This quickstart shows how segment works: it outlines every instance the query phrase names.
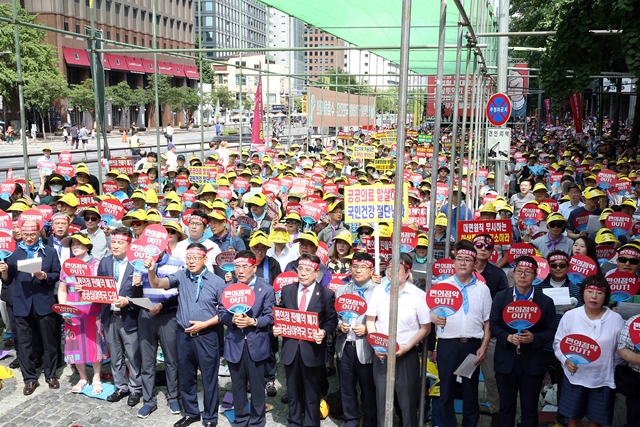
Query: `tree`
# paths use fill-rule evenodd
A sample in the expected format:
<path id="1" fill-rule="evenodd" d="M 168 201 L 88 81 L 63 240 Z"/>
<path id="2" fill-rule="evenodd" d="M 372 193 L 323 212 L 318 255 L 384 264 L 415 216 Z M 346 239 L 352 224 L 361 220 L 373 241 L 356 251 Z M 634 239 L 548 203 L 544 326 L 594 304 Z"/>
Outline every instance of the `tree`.
<path id="1" fill-rule="evenodd" d="M 197 65 L 199 66 L 200 58 L 202 61 L 202 68 L 200 71 L 200 79 L 201 83 L 206 83 L 214 85 L 215 75 L 214 71 L 212 67 L 213 64 L 206 59 L 204 53 L 198 53 L 199 57 L 197 61 Z M 196 35 L 195 47 L 199 49 L 202 47 L 201 39 Z"/>
<path id="2" fill-rule="evenodd" d="M 186 112 L 186 117 L 190 117 L 192 112 L 199 108 L 200 102 L 200 96 L 192 89 L 188 87 L 175 87 L 171 89 L 173 93 L 173 99 L 171 106 L 174 111 L 178 111 Z"/>
<path id="3" fill-rule="evenodd" d="M 134 94 L 128 83 L 125 81 L 121 81 L 116 85 L 105 88 L 105 98 L 111 101 L 111 104 L 122 112 L 119 116 L 119 124 L 121 127 L 127 125 L 129 114 L 129 107 L 134 104 Z M 122 123 L 124 118 L 124 124 Z"/>
<path id="4" fill-rule="evenodd" d="M 165 105 L 171 105 L 169 101 L 172 96 L 170 81 L 169 76 L 162 74 L 157 74 L 158 88 L 158 102 L 160 109 L 160 119 L 161 121 Z M 154 84 L 156 75 L 153 74 L 148 77 L 148 83 L 146 89 L 148 96 L 150 106 L 149 111 L 149 117 L 155 117 L 155 93 Z"/>
<path id="5" fill-rule="evenodd" d="M 95 98 L 93 88 L 93 83 L 91 77 L 81 83 L 72 85 L 70 90 L 67 95 L 71 106 L 75 107 L 82 111 L 92 111 L 95 106 Z"/>
<path id="6" fill-rule="evenodd" d="M 24 86 L 23 93 L 25 105 L 35 108 L 39 114 L 41 119 L 43 136 L 46 141 L 43 111 L 44 111 L 58 100 L 66 97 L 69 90 L 66 81 L 57 68 L 56 68 L 47 73 L 26 73 L 24 76 Z"/>
<path id="7" fill-rule="evenodd" d="M 236 105 L 235 95 L 231 92 L 229 90 L 226 86 L 220 86 L 215 88 L 215 98 L 212 103 L 214 106 L 219 101 L 221 108 L 230 109 L 234 108 Z M 212 94 L 214 91 L 212 89 Z"/>
<path id="8" fill-rule="evenodd" d="M 362 92 L 367 93 L 369 89 L 368 85 L 363 83 L 358 82 L 355 76 L 351 75 L 340 67 L 331 71 L 330 74 L 320 75 L 317 81 L 323 88 L 323 89 L 354 94 L 360 93 Z"/>

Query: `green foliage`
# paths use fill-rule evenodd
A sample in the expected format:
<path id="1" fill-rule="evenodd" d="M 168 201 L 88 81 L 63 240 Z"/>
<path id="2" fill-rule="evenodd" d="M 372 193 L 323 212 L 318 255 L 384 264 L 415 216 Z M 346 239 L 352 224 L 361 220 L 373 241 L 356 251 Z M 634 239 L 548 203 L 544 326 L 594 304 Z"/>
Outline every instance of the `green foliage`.
<path id="1" fill-rule="evenodd" d="M 175 87 L 171 89 L 173 93 L 173 103 L 170 104 L 174 111 L 193 111 L 199 108 L 200 98 L 198 94 L 192 89 L 188 87 Z"/>
<path id="2" fill-rule="evenodd" d="M 39 74 L 57 74 L 57 54 L 54 46 L 44 43 L 45 31 L 25 26 L 19 26 L 19 34 L 23 77 L 25 81 L 30 76 L 35 76 Z M 0 55 L 0 93 L 7 102 L 17 98 L 17 79 L 14 33 L 14 25 L 0 21 L 0 52 L 8 52 Z M 33 15 L 28 11 L 18 6 L 18 20 L 34 23 L 38 15 Z M 11 4 L 0 4 L 0 16 L 7 18 L 12 18 L 12 9 Z"/>
<path id="3" fill-rule="evenodd" d="M 324 89 L 354 94 L 361 93 L 366 93 L 370 91 L 370 89 L 366 82 L 358 82 L 357 78 L 345 71 L 340 66 L 336 70 L 332 70 L 328 73 L 324 75 L 320 75 L 317 80 L 317 85 L 320 85 Z"/>
<path id="4" fill-rule="evenodd" d="M 628 68 L 636 77 L 640 77 L 640 2 L 637 0 L 617 0 L 617 7 L 620 17 L 620 28 L 623 32 L 621 38 L 623 44 L 626 48 L 626 53 L 625 57 Z"/>
<path id="5" fill-rule="evenodd" d="M 70 105 L 73 106 L 79 107 L 83 110 L 91 110 L 95 107 L 93 84 L 91 77 L 79 84 L 72 85 L 70 90 L 67 96 L 70 101 Z"/>
<path id="6" fill-rule="evenodd" d="M 36 107 L 41 117 L 43 112 L 58 100 L 66 97 L 69 90 L 65 79 L 57 68 L 45 73 L 26 73 L 24 76 L 24 82 L 23 95 L 26 106 Z M 46 137 L 43 120 L 42 127 L 43 135 Z"/>
<path id="7" fill-rule="evenodd" d="M 211 95 L 212 104 L 214 107 L 219 100 L 220 108 L 231 109 L 236 108 L 236 104 L 235 95 L 225 86 L 220 86 L 213 89 Z"/>
<path id="8" fill-rule="evenodd" d="M 169 101 L 173 100 L 172 97 L 173 95 L 171 90 L 170 77 L 166 75 L 162 74 L 151 74 L 148 79 L 148 84 L 146 88 L 150 94 L 151 104 L 155 104 L 155 97 L 154 86 L 155 78 L 157 75 L 158 87 L 158 97 L 160 106 L 167 105 L 172 105 Z"/>
<path id="9" fill-rule="evenodd" d="M 110 101 L 114 107 L 124 109 L 134 105 L 133 100 L 133 91 L 129 85 L 126 81 L 121 81 L 116 85 L 105 88 L 105 98 Z"/>

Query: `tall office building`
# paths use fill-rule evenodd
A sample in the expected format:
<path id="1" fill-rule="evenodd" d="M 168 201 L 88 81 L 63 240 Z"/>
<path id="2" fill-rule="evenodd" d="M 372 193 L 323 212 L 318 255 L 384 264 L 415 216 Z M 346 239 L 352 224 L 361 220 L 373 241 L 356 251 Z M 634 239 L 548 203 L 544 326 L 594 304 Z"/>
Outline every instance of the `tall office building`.
<path id="1" fill-rule="evenodd" d="M 338 68 L 344 68 L 343 59 L 344 51 L 340 50 L 331 50 L 331 47 L 345 45 L 344 41 L 336 37 L 317 28 L 307 26 L 304 31 L 304 40 L 303 42 L 305 47 L 325 47 L 327 50 L 314 50 L 305 52 L 304 64 L 304 73 L 311 75 L 310 79 L 315 79 L 315 76 L 325 73 Z"/>
<path id="2" fill-rule="evenodd" d="M 215 0 L 211 1 L 202 1 L 202 28 L 203 48 L 229 49 L 221 52 L 208 52 L 207 56 L 212 59 L 217 58 L 228 58 L 238 54 L 232 48 L 263 48 L 267 46 L 267 11 L 265 6 L 253 0 Z M 197 5 L 194 9 L 197 18 Z M 241 39 L 241 25 L 243 30 Z"/>
<path id="3" fill-rule="evenodd" d="M 304 22 L 296 18 L 290 16 L 274 8 L 269 8 L 269 47 L 276 48 L 282 48 L 285 50 L 270 53 L 276 64 L 284 66 L 292 70 L 293 74 L 301 75 L 305 73 L 305 59 L 306 55 L 304 51 L 286 51 L 290 47 L 304 47 L 305 27 Z M 292 78 L 291 82 L 294 93 L 300 94 L 304 86 L 304 77 Z"/>

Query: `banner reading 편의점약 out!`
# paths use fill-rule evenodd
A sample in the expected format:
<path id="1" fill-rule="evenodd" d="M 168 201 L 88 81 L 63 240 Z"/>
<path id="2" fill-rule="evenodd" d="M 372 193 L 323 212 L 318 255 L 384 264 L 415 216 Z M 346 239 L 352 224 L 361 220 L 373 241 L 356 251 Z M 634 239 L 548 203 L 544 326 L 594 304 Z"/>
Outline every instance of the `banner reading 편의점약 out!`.
<path id="1" fill-rule="evenodd" d="M 395 196 L 395 185 L 366 185 L 364 186 L 346 186 L 344 189 L 344 206 L 345 222 L 349 223 L 370 222 L 384 222 L 393 221 L 395 214 L 394 210 Z M 408 221 L 409 214 L 408 197 L 408 184 L 405 183 L 403 194 L 403 208 L 402 217 L 403 221 Z"/>

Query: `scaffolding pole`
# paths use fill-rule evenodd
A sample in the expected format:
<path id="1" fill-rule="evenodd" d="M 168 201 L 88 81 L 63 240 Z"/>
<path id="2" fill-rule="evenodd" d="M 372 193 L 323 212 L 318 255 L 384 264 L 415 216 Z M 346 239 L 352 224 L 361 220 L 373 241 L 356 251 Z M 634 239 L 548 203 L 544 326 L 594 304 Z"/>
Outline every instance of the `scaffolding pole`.
<path id="1" fill-rule="evenodd" d="M 156 130 L 157 168 L 158 177 L 161 177 L 161 156 L 160 149 L 161 151 L 160 142 L 160 109 L 158 87 L 158 73 L 159 71 L 157 57 L 157 52 L 154 51 L 153 55 L 154 71 L 154 98 L 155 102 Z M 153 19 L 152 42 L 154 47 L 157 48 L 157 27 L 159 24 L 157 20 L 156 5 L 156 0 L 151 0 Z"/>
<path id="2" fill-rule="evenodd" d="M 204 93 L 204 85 L 202 80 L 203 72 L 203 60 L 202 62 L 203 53 L 198 54 L 199 59 L 198 63 L 200 80 L 199 79 L 200 93 L 200 101 L 199 105 L 200 111 L 200 139 L 201 159 L 205 162 L 204 149 L 204 107 L 203 103 Z M 202 42 L 202 0 L 198 0 L 197 36 L 201 44 Z M 213 89 L 213 84 L 211 86 Z"/>
<path id="3" fill-rule="evenodd" d="M 103 105 L 100 105 L 100 101 L 98 96 L 98 80 L 96 76 L 98 69 L 96 58 L 97 54 L 94 54 L 96 48 L 95 31 L 95 11 L 93 7 L 90 8 L 91 42 L 91 48 L 92 52 L 91 57 L 91 66 L 94 72 L 93 81 L 94 95 L 94 102 L 96 134 L 96 147 L 98 160 L 100 159 L 101 151 L 101 146 Z M 102 189 L 103 174 L 102 167 L 102 161 L 97 161 L 98 173 L 98 178 L 100 189 Z M 104 159 L 108 161 L 110 159 Z"/>
<path id="4" fill-rule="evenodd" d="M 23 154 L 25 178 L 27 192 L 30 193 L 30 173 L 29 168 L 28 145 L 26 130 L 25 110 L 23 89 L 24 83 L 22 74 L 21 53 L 20 46 L 19 27 L 17 21 L 18 16 L 17 5 L 17 0 L 12 0 L 12 10 L 14 22 L 14 40 L 15 46 L 18 92 L 20 112 L 20 124 L 21 128 L 20 132 L 20 136 L 23 146 Z"/>

